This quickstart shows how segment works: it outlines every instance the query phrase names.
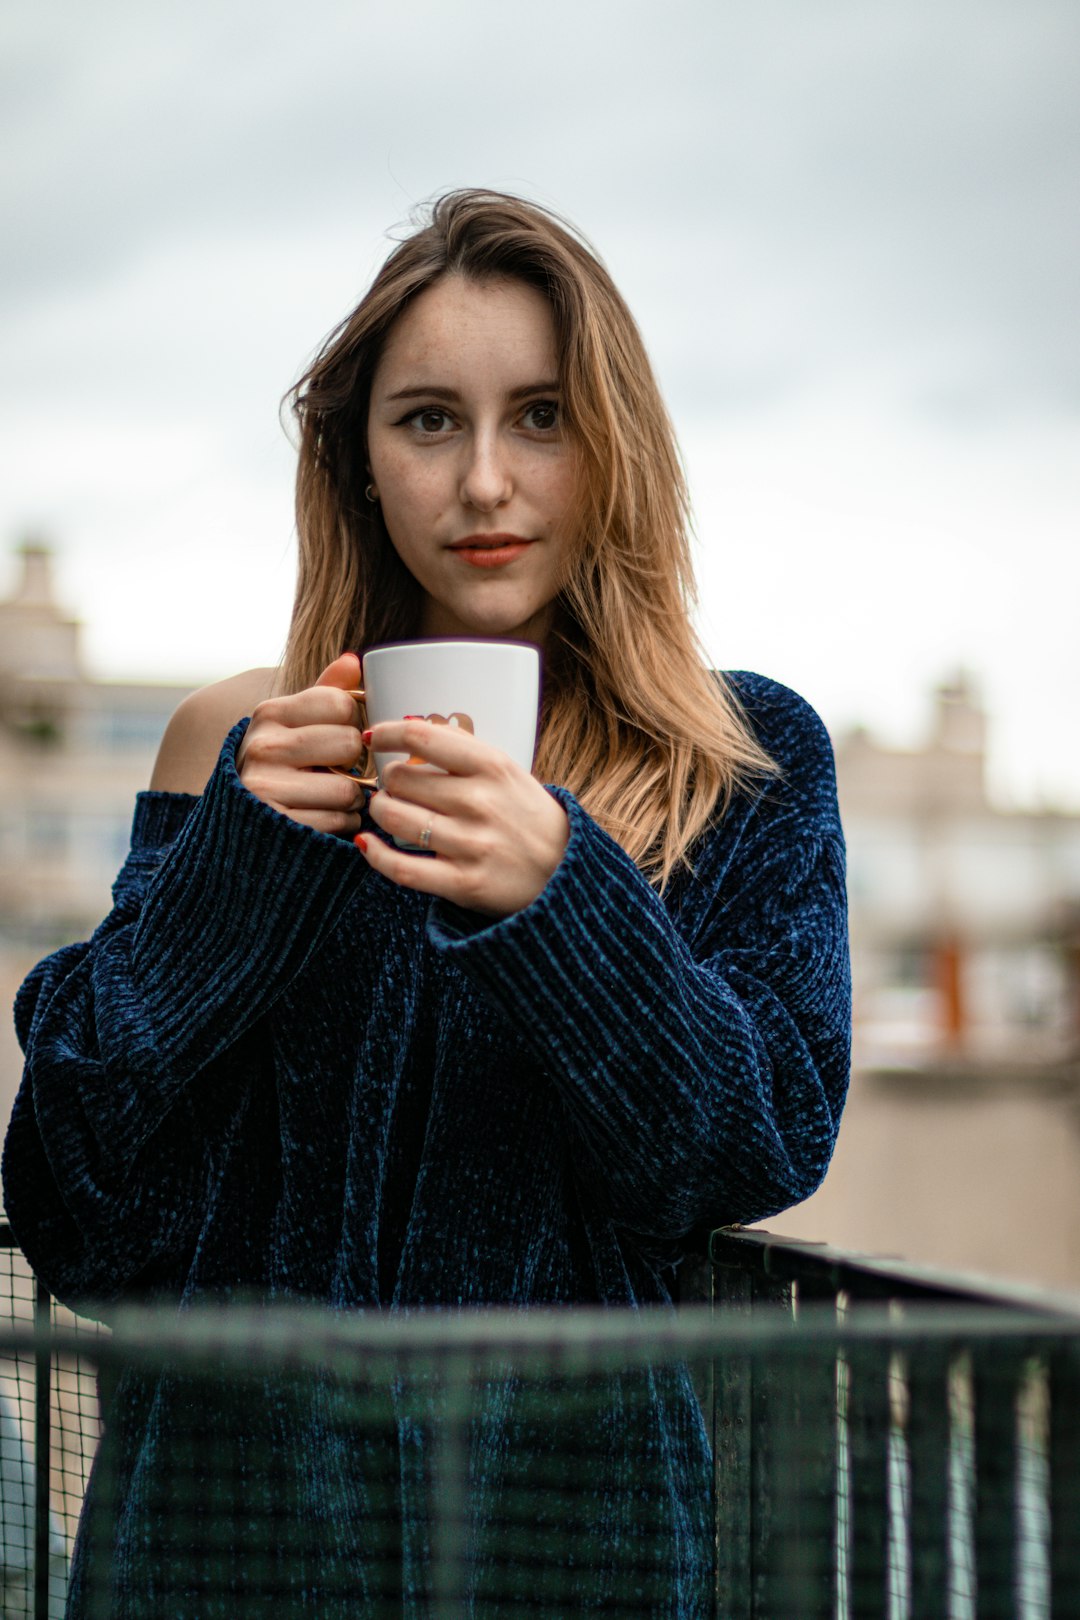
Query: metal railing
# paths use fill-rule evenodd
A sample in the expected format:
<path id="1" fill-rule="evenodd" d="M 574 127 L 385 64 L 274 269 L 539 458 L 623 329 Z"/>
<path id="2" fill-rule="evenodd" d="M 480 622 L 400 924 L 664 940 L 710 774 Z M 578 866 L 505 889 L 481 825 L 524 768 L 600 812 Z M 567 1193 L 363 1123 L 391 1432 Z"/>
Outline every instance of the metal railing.
<path id="1" fill-rule="evenodd" d="M 619 1379 L 623 1398 L 660 1369 L 690 1365 L 713 1448 L 715 1581 L 698 1610 L 733 1620 L 995 1620 L 1075 1620 L 1080 1614 L 1080 1310 L 1073 1300 L 743 1232 L 717 1231 L 682 1271 L 680 1312 L 493 1312 L 376 1317 L 321 1311 L 120 1312 L 107 1335 L 58 1310 L 34 1284 L 1 1225 L 0 1248 L 9 1248 L 12 1308 L 0 1345 L 2 1389 L 21 1447 L 6 1442 L 0 1488 L 5 1564 L 4 1616 L 61 1614 L 67 1555 L 98 1424 L 93 1371 L 111 1379 L 124 1369 L 176 1369 L 210 1390 L 226 1380 L 331 1378 L 349 1397 L 345 1419 L 362 1431 L 387 1387 L 439 1389 L 438 1417 L 430 1417 L 434 1476 L 427 1528 L 433 1562 L 430 1614 L 461 1620 L 467 1609 L 476 1536 L 469 1505 L 468 1435 L 491 1407 L 495 1386 L 536 1392 L 528 1419 L 569 1438 L 565 1468 L 533 1490 L 506 1545 L 551 1517 L 538 1493 L 551 1488 L 561 1514 L 560 1543 L 576 1570 L 603 1551 L 584 1529 L 575 1543 L 575 1477 L 588 1463 L 572 1436 L 591 1432 L 604 1380 Z M 654 1599 L 623 1595 L 607 1614 L 665 1614 Z M 537 1598 L 527 1612 L 577 1613 L 573 1587 L 564 1606 Z M 215 1504 L 218 1540 L 230 1546 L 225 1489 Z M 653 1568 L 644 1515 L 634 1570 Z M 223 1478 L 231 1463 L 225 1447 L 218 1453 Z M 384 1611 L 400 1613 L 400 1592 Z"/>
<path id="2" fill-rule="evenodd" d="M 83 1346 L 97 1342 L 98 1324 L 80 1322 L 62 1309 L 34 1276 L 16 1246 L 8 1223 L 0 1216 L 0 1620 L 32 1615 L 38 1620 L 63 1614 L 70 1546 L 73 1541 L 99 1427 L 97 1390 L 93 1364 L 82 1353 Z M 77 1347 L 67 1351 L 49 1341 L 55 1325 L 69 1323 L 77 1338 Z M 49 1458 L 48 1468 L 36 1467 L 39 1457 Z"/>
<path id="3" fill-rule="evenodd" d="M 719 1230 L 709 1236 L 706 1254 L 684 1269 L 682 1298 L 706 1301 L 721 1320 L 774 1322 L 775 1339 L 765 1356 L 724 1363 L 723 1383 L 705 1394 L 714 1440 L 719 1588 L 733 1620 L 781 1616 L 954 1617 L 1063 1620 L 1080 1617 L 1080 1298 L 787 1240 L 756 1231 Z M 836 1322 L 835 1352 L 805 1357 L 793 1377 L 794 1357 L 782 1355 L 783 1335 L 814 1336 L 831 1320 Z"/>

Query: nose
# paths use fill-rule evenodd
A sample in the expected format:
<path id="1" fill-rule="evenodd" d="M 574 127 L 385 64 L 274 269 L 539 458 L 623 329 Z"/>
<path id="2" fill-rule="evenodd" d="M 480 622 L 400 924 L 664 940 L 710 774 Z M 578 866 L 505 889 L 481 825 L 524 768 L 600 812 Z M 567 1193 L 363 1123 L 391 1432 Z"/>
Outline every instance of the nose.
<path id="1" fill-rule="evenodd" d="M 470 442 L 461 480 L 460 495 L 463 504 L 483 512 L 493 511 L 509 500 L 513 486 L 509 454 L 496 433 L 476 433 Z"/>

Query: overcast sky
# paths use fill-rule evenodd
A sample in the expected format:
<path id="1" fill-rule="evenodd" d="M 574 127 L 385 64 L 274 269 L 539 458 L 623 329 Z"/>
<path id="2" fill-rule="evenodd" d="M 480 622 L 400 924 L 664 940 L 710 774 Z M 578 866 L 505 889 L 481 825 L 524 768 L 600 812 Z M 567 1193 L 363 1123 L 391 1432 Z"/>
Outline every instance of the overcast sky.
<path id="1" fill-rule="evenodd" d="M 204 680 L 279 657 L 293 588 L 292 452 L 278 421 L 278 401 L 327 330 L 356 302 L 398 223 L 424 198 L 462 183 L 515 189 L 565 212 L 596 244 L 637 313 L 683 442 L 696 503 L 703 634 L 715 663 L 761 669 L 804 691 L 835 729 L 860 719 L 896 743 L 916 740 L 933 683 L 963 665 L 978 678 L 993 712 L 993 779 L 1003 800 L 1080 804 L 1080 243 L 1080 9 L 1075 0 L 671 0 L 552 0 L 536 9 L 485 0 L 273 3 L 7 0 L 0 12 L 0 446 L 0 593 L 12 577 L 11 549 L 29 531 L 53 540 L 63 598 L 83 620 L 96 672 Z"/>

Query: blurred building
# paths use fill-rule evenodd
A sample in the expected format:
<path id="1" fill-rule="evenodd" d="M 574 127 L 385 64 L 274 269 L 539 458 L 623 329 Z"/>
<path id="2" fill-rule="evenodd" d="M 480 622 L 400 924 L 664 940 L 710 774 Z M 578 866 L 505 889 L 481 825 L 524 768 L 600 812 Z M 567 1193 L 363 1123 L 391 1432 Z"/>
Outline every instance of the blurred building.
<path id="1" fill-rule="evenodd" d="M 55 600 L 48 548 L 35 542 L 19 549 L 20 573 L 13 596 L 0 603 L 0 937 L 9 947 L 43 946 L 85 936 L 103 917 L 110 906 L 110 886 L 127 849 L 135 794 L 146 785 L 168 716 L 191 687 L 99 681 L 86 672 L 80 651 L 80 626 Z"/>
<path id="2" fill-rule="evenodd" d="M 884 748 L 861 730 L 836 739 L 840 799 L 848 843 L 855 1014 L 855 1067 L 834 1160 L 822 1186 L 811 1198 L 768 1224 L 791 1236 L 902 1257 L 945 1268 L 1080 1290 L 1080 814 L 998 809 L 984 786 L 986 718 L 971 684 L 959 678 L 938 690 L 925 746 L 905 751 Z"/>
<path id="3" fill-rule="evenodd" d="M 941 1076 L 1021 1077 L 1071 1062 L 1080 1052 L 1080 815 L 1046 811 L 1003 812 L 988 799 L 985 778 L 986 717 L 969 682 L 961 678 L 938 689 L 932 730 L 924 748 L 907 752 L 882 748 L 862 730 L 838 739 L 837 762 L 841 808 L 849 849 L 849 886 L 856 999 L 856 1070 L 873 1072 L 929 1069 Z"/>

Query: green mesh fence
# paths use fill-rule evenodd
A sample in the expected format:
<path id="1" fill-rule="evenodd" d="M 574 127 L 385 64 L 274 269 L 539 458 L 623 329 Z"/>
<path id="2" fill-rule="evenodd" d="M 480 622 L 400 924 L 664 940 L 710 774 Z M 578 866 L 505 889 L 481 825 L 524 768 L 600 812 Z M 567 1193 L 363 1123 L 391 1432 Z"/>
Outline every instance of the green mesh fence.
<path id="1" fill-rule="evenodd" d="M 6 1620 L 24 1616 L 59 1617 L 64 1613 L 70 1557 L 99 1431 L 97 1394 L 93 1363 L 80 1354 L 85 1339 L 96 1345 L 103 1330 L 95 1323 L 81 1323 L 39 1289 L 22 1255 L 12 1246 L 5 1226 L 0 1229 L 0 1552 L 0 1615 Z M 50 1323 L 64 1324 L 67 1344 L 55 1353 L 42 1342 L 26 1342 L 35 1322 L 48 1333 Z M 49 1467 L 40 1480 L 35 1467 L 39 1450 L 48 1453 Z"/>
<path id="2" fill-rule="evenodd" d="M 1075 1617 L 1080 1615 L 1080 1327 L 1051 1317 L 953 1307 L 810 1307 L 749 1317 L 697 1305 L 670 1313 L 604 1311 L 433 1313 L 380 1317 L 293 1308 L 119 1313 L 100 1338 L 72 1319 L 33 1322 L 32 1283 L 13 1274 L 13 1321 L 0 1337 L 5 1377 L 3 1516 L 6 1615 L 61 1613 L 76 1511 L 102 1393 L 103 1431 L 72 1580 L 76 1612 L 90 1616 L 454 1616 L 723 1616 L 738 1620 L 886 1617 Z M 711 1453 L 696 1502 L 675 1501 L 665 1485 L 665 1446 L 686 1451 L 686 1380 L 692 1379 Z M 44 1368 L 49 1367 L 50 1505 L 46 1583 L 34 1558 L 34 1418 Z M 132 1469 L 133 1435 L 151 1436 Z"/>

